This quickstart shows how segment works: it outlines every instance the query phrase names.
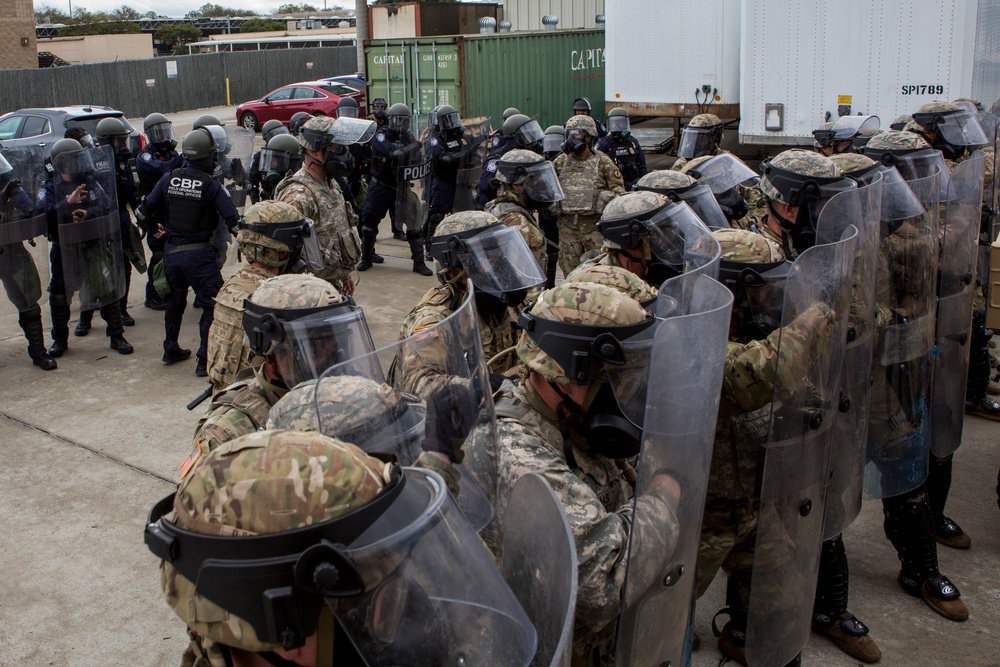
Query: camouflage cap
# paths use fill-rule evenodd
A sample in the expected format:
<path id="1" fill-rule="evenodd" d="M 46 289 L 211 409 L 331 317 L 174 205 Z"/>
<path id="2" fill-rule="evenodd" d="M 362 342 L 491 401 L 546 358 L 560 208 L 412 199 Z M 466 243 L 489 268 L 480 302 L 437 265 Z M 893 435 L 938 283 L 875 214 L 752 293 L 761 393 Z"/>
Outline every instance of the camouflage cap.
<path id="1" fill-rule="evenodd" d="M 746 230 L 734 228 L 713 230 L 711 233 L 718 241 L 721 248 L 721 261 L 726 262 L 753 264 L 767 264 L 784 260 L 784 255 L 780 246 L 776 243 L 759 234 Z"/>
<path id="2" fill-rule="evenodd" d="M 678 171 L 666 170 L 658 170 L 647 173 L 636 182 L 636 189 L 642 188 L 660 191 L 667 190 L 676 190 L 690 187 L 696 183 L 695 179 L 688 175 Z"/>
<path id="3" fill-rule="evenodd" d="M 354 445 L 318 434 L 289 431 L 260 431 L 243 436 L 224 444 L 199 460 L 195 467 L 181 483 L 174 500 L 174 516 L 177 525 L 191 531 L 215 536 L 241 537 L 285 532 L 333 519 L 366 504 L 378 495 L 389 479 L 390 468 L 387 464 L 368 456 Z M 161 584 L 168 603 L 175 612 L 194 632 L 212 641 L 252 652 L 272 650 L 281 646 L 260 641 L 250 624 L 198 594 L 193 584 L 166 562 L 161 569 Z"/>
<path id="4" fill-rule="evenodd" d="M 316 380 L 310 380 L 299 384 L 274 405 L 268 415 L 267 429 L 292 429 L 300 431 L 321 431 L 326 434 L 362 444 L 372 435 L 407 411 L 410 403 L 420 400 L 412 396 L 403 394 L 390 386 L 361 376 L 345 375 L 341 376 L 326 376 L 320 381 L 318 391 Z"/>
<path id="5" fill-rule="evenodd" d="M 657 294 L 656 288 L 652 286 L 632 272 L 621 267 L 602 264 L 587 264 L 579 267 L 570 273 L 566 280 L 570 282 L 586 282 L 599 284 L 616 289 L 632 299 L 642 304 L 646 304 L 656 298 Z"/>
<path id="6" fill-rule="evenodd" d="M 530 311 L 532 315 L 547 320 L 572 324 L 602 327 L 613 327 L 640 323 L 649 316 L 640 303 L 611 287 L 590 282 L 565 282 L 541 293 Z M 572 384 L 563 369 L 531 339 L 527 332 L 522 332 L 517 347 L 517 353 L 522 362 L 532 371 L 540 374 L 547 380 L 561 384 Z"/>
<path id="7" fill-rule="evenodd" d="M 615 220 L 643 215 L 662 207 L 670 202 L 668 197 L 646 189 L 628 192 L 613 199 L 606 207 L 601 217 L 606 220 Z"/>
<path id="8" fill-rule="evenodd" d="M 837 165 L 846 176 L 856 172 L 869 168 L 877 163 L 869 157 L 859 153 L 840 153 L 832 155 L 829 159 Z"/>
<path id="9" fill-rule="evenodd" d="M 448 215 L 440 222 L 435 232 L 436 237 L 446 236 L 481 228 L 496 224 L 501 224 L 500 220 L 493 215 L 484 211 L 478 211 L 470 210 Z M 519 151 L 525 153 L 529 153 L 536 163 L 540 158 L 537 154 L 527 151 Z"/>
<path id="10" fill-rule="evenodd" d="M 286 223 L 299 221 L 303 219 L 302 214 L 295 208 L 287 203 L 269 200 L 258 203 L 248 208 L 244 216 L 244 222 L 251 224 Z M 290 248 L 284 243 L 268 236 L 264 233 L 241 229 L 237 232 L 236 239 L 240 246 L 256 246 L 281 252 L 289 252 Z"/>
<path id="11" fill-rule="evenodd" d="M 895 130 L 903 130 L 906 124 L 912 121 L 912 114 L 902 114 L 894 119 L 890 125 L 890 129 Z"/>
<path id="12" fill-rule="evenodd" d="M 594 138 L 598 136 L 596 123 L 590 116 L 582 115 L 578 115 L 572 117 L 567 120 L 566 127 L 567 132 L 574 130 L 582 130 L 590 136 Z"/>
<path id="13" fill-rule="evenodd" d="M 287 274 L 266 279 L 260 283 L 259 287 L 249 299 L 251 303 L 262 308 L 288 310 L 319 308 L 344 302 L 347 298 L 328 282 L 310 274 Z"/>
<path id="14" fill-rule="evenodd" d="M 865 150 L 873 149 L 883 151 L 910 151 L 930 148 L 930 145 L 919 135 L 908 131 L 892 130 L 888 130 L 873 137 L 866 145 Z"/>
<path id="15" fill-rule="evenodd" d="M 687 127 L 697 128 L 702 127 L 702 128 L 713 127 L 721 125 L 722 123 L 721 119 L 715 114 L 706 113 L 695 115 L 688 123 Z"/>
<path id="16" fill-rule="evenodd" d="M 689 159 L 681 168 L 680 173 L 691 176 L 690 171 L 697 170 L 698 166 L 716 156 L 709 154 Z"/>
<path id="17" fill-rule="evenodd" d="M 916 132 L 927 132 L 929 130 L 916 120 L 916 115 L 921 114 L 940 114 L 957 112 L 962 110 L 956 104 L 949 102 L 936 100 L 924 104 L 917 110 L 903 128 L 905 131 Z"/>
<path id="18" fill-rule="evenodd" d="M 792 149 L 783 152 L 774 157 L 769 164 L 774 167 L 800 176 L 824 178 L 835 178 L 844 176 L 841 170 L 827 157 L 813 151 L 798 149 Z M 770 182 L 765 171 L 760 181 L 760 188 L 763 195 L 767 198 L 783 202 L 784 198 Z"/>

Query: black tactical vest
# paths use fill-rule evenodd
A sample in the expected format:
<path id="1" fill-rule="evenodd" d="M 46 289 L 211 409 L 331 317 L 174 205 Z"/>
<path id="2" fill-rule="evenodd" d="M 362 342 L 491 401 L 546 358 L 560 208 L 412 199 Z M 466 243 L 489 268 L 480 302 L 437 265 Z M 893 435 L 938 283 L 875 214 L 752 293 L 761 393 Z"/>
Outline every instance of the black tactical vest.
<path id="1" fill-rule="evenodd" d="M 171 171 L 165 194 L 166 214 L 166 229 L 169 234 L 183 236 L 214 230 L 218 223 L 218 214 L 212 201 L 203 200 L 203 193 L 212 181 L 212 176 L 204 172 L 194 172 L 182 168 Z"/>

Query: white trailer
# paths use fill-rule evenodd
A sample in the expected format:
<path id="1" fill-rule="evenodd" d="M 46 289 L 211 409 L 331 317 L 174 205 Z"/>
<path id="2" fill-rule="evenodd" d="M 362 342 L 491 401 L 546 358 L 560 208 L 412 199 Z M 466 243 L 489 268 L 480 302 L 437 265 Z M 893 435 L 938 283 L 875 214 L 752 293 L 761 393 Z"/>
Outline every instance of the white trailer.
<path id="1" fill-rule="evenodd" d="M 739 140 L 746 144 L 812 145 L 811 132 L 821 123 L 844 114 L 878 114 L 884 129 L 899 114 L 910 113 L 929 100 L 974 97 L 989 107 L 1000 95 L 1000 0 L 842 0 L 833 3 L 796 0 L 705 0 L 696 3 L 677 0 L 607 0 L 606 51 L 606 107 L 625 106 L 632 114 L 686 117 L 704 110 L 702 87 L 713 89 L 707 109 L 725 119 L 739 118 Z"/>

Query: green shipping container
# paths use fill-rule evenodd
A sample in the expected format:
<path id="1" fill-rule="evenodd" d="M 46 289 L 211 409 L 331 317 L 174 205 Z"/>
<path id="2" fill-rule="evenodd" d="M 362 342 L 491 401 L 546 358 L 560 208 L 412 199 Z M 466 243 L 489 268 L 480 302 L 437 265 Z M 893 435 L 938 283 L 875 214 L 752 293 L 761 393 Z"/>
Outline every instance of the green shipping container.
<path id="1" fill-rule="evenodd" d="M 447 104 L 456 107 L 463 118 L 490 116 L 497 127 L 503 110 L 512 106 L 531 116 L 536 116 L 542 128 L 554 124 L 563 124 L 572 113 L 572 103 L 578 96 L 591 99 L 597 117 L 603 120 L 605 61 L 604 30 L 561 30 L 550 31 L 428 38 L 374 40 L 366 43 L 367 79 L 367 99 L 386 98 L 390 105 L 399 102 L 407 104 L 415 116 L 415 124 L 421 129 L 426 126 L 427 115 L 436 105 Z"/>

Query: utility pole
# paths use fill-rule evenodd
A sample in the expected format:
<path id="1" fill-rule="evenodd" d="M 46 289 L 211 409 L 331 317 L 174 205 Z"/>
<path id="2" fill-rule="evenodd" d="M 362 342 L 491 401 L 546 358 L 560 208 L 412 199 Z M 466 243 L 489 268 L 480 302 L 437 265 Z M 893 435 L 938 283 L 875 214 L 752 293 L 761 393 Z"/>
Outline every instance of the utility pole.
<path id="1" fill-rule="evenodd" d="M 357 69 L 357 72 L 367 79 L 366 65 L 364 49 L 364 42 L 368 37 L 368 7 L 367 0 L 356 0 L 355 12 L 356 24 Z"/>

